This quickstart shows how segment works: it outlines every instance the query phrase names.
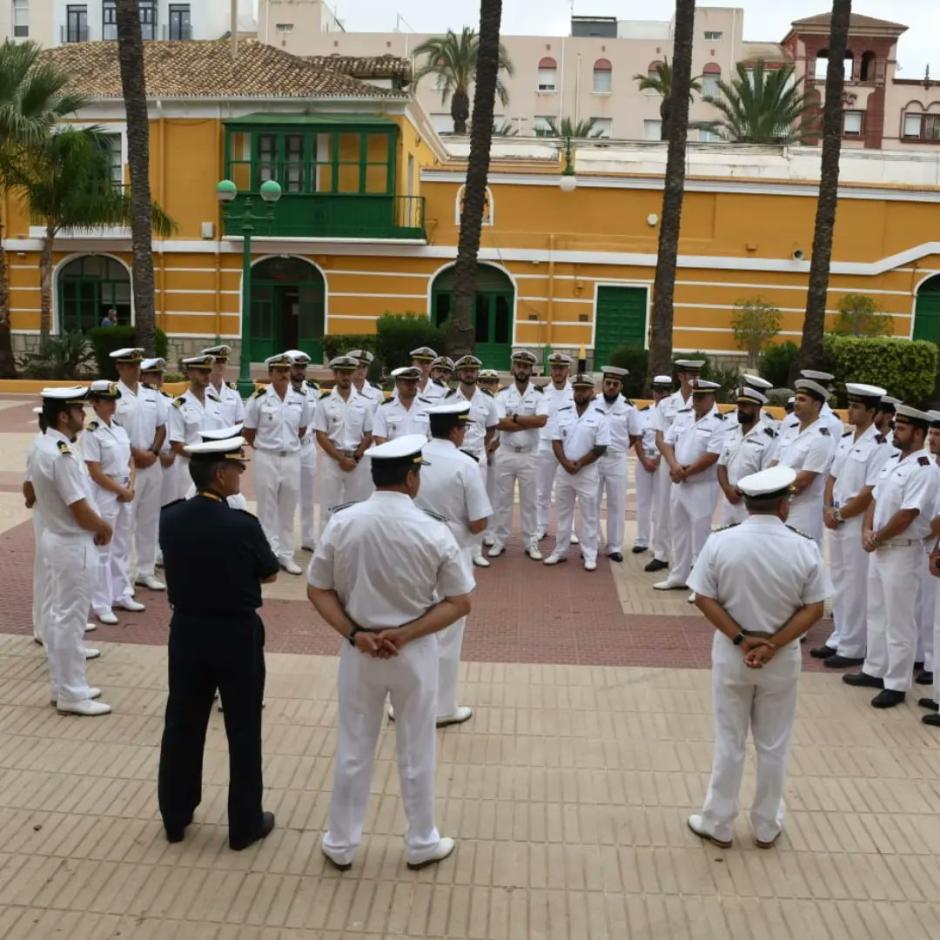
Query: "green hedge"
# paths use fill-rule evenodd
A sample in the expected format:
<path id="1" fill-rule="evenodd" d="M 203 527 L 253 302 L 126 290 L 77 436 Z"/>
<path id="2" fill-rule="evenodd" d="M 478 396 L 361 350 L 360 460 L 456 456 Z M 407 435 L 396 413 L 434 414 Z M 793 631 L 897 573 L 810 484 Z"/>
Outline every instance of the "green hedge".
<path id="1" fill-rule="evenodd" d="M 640 346 L 628 345 L 616 347 L 603 365 L 610 365 L 627 369 L 629 373 L 624 379 L 624 394 L 629 398 L 648 398 L 649 394 L 646 384 L 646 376 L 649 354 L 648 350 Z"/>
<path id="2" fill-rule="evenodd" d="M 789 385 L 791 369 L 799 354 L 799 347 L 791 341 L 775 343 L 767 347 L 764 352 L 760 355 L 758 372 L 760 376 L 771 382 L 775 388 L 784 388 Z"/>
<path id="3" fill-rule="evenodd" d="M 878 385 L 887 389 L 889 394 L 915 406 L 931 398 L 934 391 L 938 365 L 938 347 L 933 342 L 890 337 L 859 337 L 827 334 L 824 341 L 824 350 L 827 370 L 832 372 L 840 388 L 838 394 L 840 407 L 844 405 L 845 398 L 842 386 L 847 381 Z"/>
<path id="4" fill-rule="evenodd" d="M 382 368 L 386 373 L 397 367 L 410 364 L 410 350 L 422 346 L 428 346 L 440 353 L 444 352 L 446 345 L 446 327 L 436 327 L 426 316 L 409 313 L 403 314 L 385 314 L 377 320 L 376 347 L 376 354 Z"/>
<path id="5" fill-rule="evenodd" d="M 127 324 L 110 327 L 95 327 L 86 334 L 93 346 L 99 377 L 116 380 L 117 374 L 110 352 L 122 348 L 136 346 L 136 328 Z M 168 349 L 167 335 L 159 328 L 156 333 L 156 356 L 166 358 Z"/>
<path id="6" fill-rule="evenodd" d="M 376 355 L 377 349 L 377 336 L 373 334 L 330 334 L 323 337 L 322 343 L 324 363 L 328 364 L 331 360 L 337 356 L 345 354 L 354 349 L 366 349 Z M 368 379 L 373 382 L 378 382 L 382 375 L 382 364 L 377 357 L 368 371 Z"/>

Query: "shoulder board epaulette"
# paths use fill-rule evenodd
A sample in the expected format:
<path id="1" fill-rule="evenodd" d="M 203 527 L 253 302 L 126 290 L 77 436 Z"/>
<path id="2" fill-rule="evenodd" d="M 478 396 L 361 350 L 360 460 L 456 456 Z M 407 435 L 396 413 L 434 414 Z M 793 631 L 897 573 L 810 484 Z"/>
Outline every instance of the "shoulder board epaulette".
<path id="1" fill-rule="evenodd" d="M 266 390 L 266 387 L 260 387 L 255 390 L 250 397 L 252 399 L 258 398 L 265 394 Z"/>
<path id="2" fill-rule="evenodd" d="M 141 382 L 142 387 L 143 387 L 149 390 L 156 390 L 155 386 L 154 386 L 150 383 L 143 382 L 142 384 Z"/>
<path id="3" fill-rule="evenodd" d="M 447 388 L 446 383 L 439 379 L 435 378 L 431 379 L 431 383 L 443 388 Z"/>
<path id="4" fill-rule="evenodd" d="M 926 466 L 930 464 L 930 459 L 926 456 L 922 456 L 918 458 L 918 464 L 922 466 Z"/>
<path id="5" fill-rule="evenodd" d="M 634 405 L 634 404 L 631 399 L 630 399 L 625 395 L 622 396 L 627 405 L 636 407 Z"/>
<path id="6" fill-rule="evenodd" d="M 479 458 L 474 454 L 468 450 L 460 449 L 460 452 L 465 455 L 472 459 L 474 462 L 479 463 Z"/>
<path id="7" fill-rule="evenodd" d="M 457 393 L 455 389 L 451 389 L 447 391 L 447 392 L 443 397 L 446 399 L 456 395 Z"/>
<path id="8" fill-rule="evenodd" d="M 562 407 L 558 409 L 558 413 L 559 412 L 567 410 L 572 410 L 574 406 L 569 404 Z"/>
<path id="9" fill-rule="evenodd" d="M 229 381 L 225 383 L 225 386 L 229 388 L 230 390 L 237 391 L 237 383 L 235 382 Z"/>
<path id="10" fill-rule="evenodd" d="M 686 406 L 684 407 L 679 409 L 678 408 L 676 413 L 684 413 L 692 411 L 692 407 L 690 406 Z"/>
<path id="11" fill-rule="evenodd" d="M 542 386 L 533 386 L 533 387 L 536 391 L 540 393 L 544 393 L 544 387 Z"/>
<path id="12" fill-rule="evenodd" d="M 384 399 L 380 404 L 383 405 L 387 405 L 397 400 L 391 397 Z"/>
<path id="13" fill-rule="evenodd" d="M 724 414 L 719 412 L 715 414 L 717 418 L 722 421 L 725 421 L 727 416 Z"/>
<path id="14" fill-rule="evenodd" d="M 874 439 L 879 444 L 883 444 L 887 442 L 886 436 L 882 434 L 877 434 Z M 851 432 L 846 432 L 849 433 Z"/>
<path id="15" fill-rule="evenodd" d="M 72 453 L 68 445 L 65 441 L 60 441 L 56 443 L 60 454 L 67 455 Z"/>
<path id="16" fill-rule="evenodd" d="M 87 425 L 86 430 L 91 431 L 95 431 L 100 427 L 100 423 L 96 420 L 93 420 Z"/>
<path id="17" fill-rule="evenodd" d="M 173 399 L 173 395 L 169 393 L 160 389 L 160 394 L 164 397 L 168 398 L 169 399 Z"/>
<path id="18" fill-rule="evenodd" d="M 791 525 L 787 524 L 786 527 L 797 534 L 809 540 L 813 540 L 812 536 Z"/>
<path id="19" fill-rule="evenodd" d="M 185 400 L 184 396 L 180 396 L 175 398 L 172 403 L 174 407 L 179 408 L 184 404 Z"/>
<path id="20" fill-rule="evenodd" d="M 347 501 L 332 507 L 328 507 L 329 514 L 334 514 L 343 510 L 359 502 L 358 500 L 350 500 L 352 501 Z"/>
<path id="21" fill-rule="evenodd" d="M 206 397 L 213 401 L 217 403 L 221 403 L 221 400 L 216 393 L 209 391 L 206 392 Z"/>
<path id="22" fill-rule="evenodd" d="M 328 397 L 332 393 L 329 391 L 322 391 L 319 397 L 321 399 Z"/>
<path id="23" fill-rule="evenodd" d="M 428 515 L 437 520 L 441 522 L 447 522 L 447 518 L 444 516 L 431 510 L 422 507 L 423 511 Z"/>
<path id="24" fill-rule="evenodd" d="M 481 391 L 487 395 L 491 397 L 495 397 L 493 392 L 486 388 L 482 388 L 482 387 L 477 390 Z"/>
<path id="25" fill-rule="evenodd" d="M 773 438 L 777 436 L 777 432 L 771 427 L 767 426 L 764 429 L 764 433 Z"/>
<path id="26" fill-rule="evenodd" d="M 844 432 L 842 435 L 842 437 L 846 437 L 850 436 L 853 432 L 851 430 Z"/>
<path id="27" fill-rule="evenodd" d="M 720 532 L 737 526 L 740 524 L 737 522 L 733 522 L 723 526 L 717 527 L 712 530 L 714 532 Z"/>
<path id="28" fill-rule="evenodd" d="M 823 426 L 819 428 L 819 433 L 825 436 L 830 436 L 830 432 L 828 428 Z"/>
<path id="29" fill-rule="evenodd" d="M 318 384 L 315 380 L 307 379 L 304 384 L 308 387 L 316 391 L 320 390 L 319 382 Z"/>
<path id="30" fill-rule="evenodd" d="M 640 409 L 639 410 L 643 412 L 650 410 L 651 405 L 647 405 Z"/>
<path id="31" fill-rule="evenodd" d="M 426 404 L 435 404 L 433 399 L 426 398 L 422 396 L 418 396 L 417 399 L 422 402 Z"/>

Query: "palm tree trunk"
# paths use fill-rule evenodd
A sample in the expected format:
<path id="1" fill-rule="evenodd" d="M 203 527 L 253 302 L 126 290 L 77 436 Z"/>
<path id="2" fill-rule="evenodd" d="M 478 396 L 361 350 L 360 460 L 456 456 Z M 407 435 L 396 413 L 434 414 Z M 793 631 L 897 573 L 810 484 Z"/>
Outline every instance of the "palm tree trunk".
<path id="1" fill-rule="evenodd" d="M 51 332 L 52 310 L 52 289 L 53 255 L 56 233 L 56 227 L 47 223 L 46 232 L 40 252 L 39 264 L 40 272 L 40 352 L 44 351 L 47 347 Z"/>
<path id="2" fill-rule="evenodd" d="M 450 318 L 448 336 L 448 351 L 455 358 L 473 351 L 475 334 L 473 318 L 476 290 L 476 275 L 490 156 L 494 105 L 499 64 L 499 45 L 502 1 L 498 0 L 481 0 L 479 46 L 470 139 L 470 148 L 458 244 L 454 286 L 454 307 Z"/>
<path id="3" fill-rule="evenodd" d="M 821 170 L 806 306 L 801 347 L 795 365 L 795 370 L 817 367 L 822 364 L 826 306 L 838 193 L 839 167 L 843 126 L 843 113 L 844 61 L 851 15 L 851 0 L 833 0 L 823 118 Z"/>
<path id="4" fill-rule="evenodd" d="M 690 91 L 695 0 L 676 0 L 671 100 L 669 104 L 670 130 L 656 271 L 655 275 L 649 365 L 649 375 L 671 372 L 674 290 L 684 185 Z"/>
<path id="5" fill-rule="evenodd" d="M 669 140 L 671 136 L 671 113 L 670 109 L 671 97 L 664 96 L 660 104 L 661 127 L 660 140 L 665 141 Z"/>
<path id="6" fill-rule="evenodd" d="M 3 219 L 0 215 L 0 378 L 16 378 L 15 362 L 12 347 L 12 331 L 9 306 L 9 286 L 7 256 L 2 243 L 3 231 Z"/>
<path id="7" fill-rule="evenodd" d="M 466 91 L 458 89 L 454 91 L 451 101 L 451 113 L 454 126 L 454 133 L 458 135 L 465 135 L 467 132 L 467 121 L 470 115 L 469 106 L 469 98 Z"/>
<path id="8" fill-rule="evenodd" d="M 144 56 L 138 4 L 137 0 L 118 0 L 116 5 L 120 68 L 127 123 L 128 157 L 131 185 L 131 211 L 133 295 L 136 330 L 135 343 L 151 355 L 155 354 L 156 330 L 154 295 L 154 276 L 151 237 L 153 217 L 149 175 L 149 123 L 144 74 Z"/>

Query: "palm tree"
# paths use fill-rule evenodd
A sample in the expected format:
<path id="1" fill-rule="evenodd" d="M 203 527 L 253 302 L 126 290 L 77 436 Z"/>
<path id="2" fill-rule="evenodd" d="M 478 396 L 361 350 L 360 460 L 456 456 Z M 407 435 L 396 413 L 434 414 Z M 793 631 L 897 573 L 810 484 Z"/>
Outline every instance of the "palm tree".
<path id="1" fill-rule="evenodd" d="M 752 68 L 740 64 L 736 66 L 736 75 L 729 84 L 719 79 L 720 97 L 705 96 L 704 100 L 713 105 L 722 116 L 718 121 L 699 122 L 699 126 L 715 131 L 728 140 L 741 143 L 770 144 L 793 143 L 801 134 L 800 125 L 812 103 L 801 78 L 794 80 L 794 68 L 790 66 L 778 69 L 767 69 L 763 61 L 757 61 Z"/>
<path id="2" fill-rule="evenodd" d="M 10 169 L 9 184 L 12 190 L 24 198 L 32 215 L 42 223 L 45 229 L 40 255 L 40 350 L 45 349 L 51 329 L 53 258 L 56 238 L 63 229 L 76 229 L 127 224 L 132 216 L 131 199 L 123 189 L 112 186 L 109 178 L 110 160 L 107 142 L 98 127 L 79 129 L 67 128 L 49 136 L 45 142 L 29 150 L 29 159 Z M 152 211 L 151 225 L 162 235 L 170 235 L 176 226 L 156 205 Z"/>
<path id="3" fill-rule="evenodd" d="M 455 358 L 473 351 L 475 335 L 473 312 L 475 303 L 477 263 L 485 204 L 495 99 L 499 91 L 499 70 L 504 67 L 500 36 L 502 0 L 480 0 L 480 26 L 468 164 L 461 217 L 454 281 L 454 306 L 448 329 L 448 348 Z"/>
<path id="4" fill-rule="evenodd" d="M 509 137 L 514 137 L 518 135 L 518 129 L 510 120 L 504 120 L 498 125 L 494 122 L 492 132 L 492 136 Z"/>
<path id="5" fill-rule="evenodd" d="M 821 170 L 802 342 L 796 365 L 797 370 L 822 365 L 826 305 L 838 193 L 840 152 L 843 129 L 843 110 L 844 62 L 851 17 L 851 0 L 833 0 L 823 114 Z"/>
<path id="6" fill-rule="evenodd" d="M 575 122 L 567 117 L 563 117 L 559 125 L 554 118 L 546 118 L 544 127 L 535 128 L 535 136 L 542 137 L 562 138 L 567 140 L 597 138 L 601 136 L 602 131 L 595 127 L 595 119 L 586 119 Z"/>
<path id="7" fill-rule="evenodd" d="M 154 298 L 154 276 L 151 233 L 153 211 L 149 175 L 149 122 L 144 73 L 144 56 L 138 0 L 117 0 L 116 9 L 119 60 L 123 95 L 125 103 L 129 169 L 131 186 L 131 224 L 133 288 L 137 344 L 151 353 L 155 353 L 156 325 Z"/>
<path id="8" fill-rule="evenodd" d="M 85 98 L 65 91 L 69 76 L 52 65 L 40 61 L 40 46 L 31 42 L 18 44 L 8 40 L 0 44 L 0 194 L 8 188 L 7 168 L 16 167 L 24 160 L 24 147 L 41 142 L 57 121 L 81 108 L 85 103 Z M 9 283 L 5 252 L 2 246 L 3 220 L 0 216 L 0 377 L 15 377 L 15 371 L 9 310 Z"/>
<path id="9" fill-rule="evenodd" d="M 650 375 L 671 372 L 674 292 L 684 184 L 691 79 L 692 45 L 694 26 L 695 0 L 676 0 L 674 27 L 673 69 L 671 76 L 671 100 L 669 104 L 670 130 L 654 288 L 649 365 Z"/>
<path id="10" fill-rule="evenodd" d="M 415 56 L 425 55 L 425 63 L 416 71 L 415 84 L 428 75 L 436 75 L 443 104 L 451 99 L 451 113 L 454 124 L 454 134 L 465 135 L 469 116 L 470 88 L 478 69 L 478 57 L 481 38 L 471 27 L 463 27 L 460 36 L 450 30 L 443 36 L 433 37 L 420 44 L 414 51 Z M 500 43 L 498 47 L 498 69 L 495 87 L 495 93 L 504 107 L 509 101 L 508 90 L 499 75 L 500 71 L 511 77 L 515 71 L 505 47 Z"/>
<path id="11" fill-rule="evenodd" d="M 674 70 L 666 57 L 662 62 L 658 62 L 650 73 L 646 74 L 638 73 L 633 76 L 638 85 L 639 90 L 654 90 L 661 96 L 660 110 L 661 122 L 661 140 L 670 140 L 670 135 L 672 112 L 672 90 L 674 78 Z M 689 97 L 691 102 L 691 91 L 701 91 L 701 84 L 698 78 L 689 78 Z"/>

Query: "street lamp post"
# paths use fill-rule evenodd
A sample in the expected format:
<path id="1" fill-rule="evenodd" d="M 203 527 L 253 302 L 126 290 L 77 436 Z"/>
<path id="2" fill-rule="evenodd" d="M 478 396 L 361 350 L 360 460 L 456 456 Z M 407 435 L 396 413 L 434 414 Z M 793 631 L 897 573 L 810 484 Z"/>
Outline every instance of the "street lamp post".
<path id="1" fill-rule="evenodd" d="M 254 389 L 250 374 L 249 330 L 250 326 L 251 275 L 251 239 L 256 223 L 270 222 L 273 217 L 274 206 L 281 197 L 281 187 L 275 180 L 267 180 L 260 186 L 260 194 L 264 207 L 261 213 L 253 213 L 251 196 L 246 197 L 242 208 L 235 211 L 231 205 L 238 192 L 236 184 L 230 180 L 221 180 L 216 187 L 216 194 L 222 208 L 224 222 L 241 223 L 243 243 L 243 267 L 240 358 L 238 389 L 243 398 Z"/>

